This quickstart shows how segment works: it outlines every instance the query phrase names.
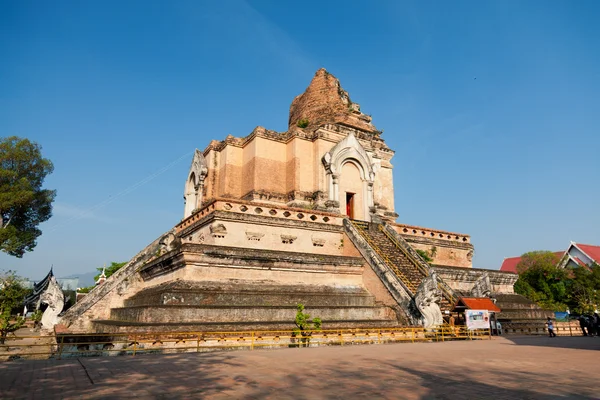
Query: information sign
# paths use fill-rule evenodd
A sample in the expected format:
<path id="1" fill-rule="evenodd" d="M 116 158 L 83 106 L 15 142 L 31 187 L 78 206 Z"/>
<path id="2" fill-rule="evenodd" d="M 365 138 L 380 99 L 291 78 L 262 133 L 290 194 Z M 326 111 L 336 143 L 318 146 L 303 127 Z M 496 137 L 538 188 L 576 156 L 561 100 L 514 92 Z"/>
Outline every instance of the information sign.
<path id="1" fill-rule="evenodd" d="M 472 310 L 469 309 L 465 310 L 466 322 L 467 328 L 472 330 L 475 329 L 489 329 L 490 327 L 489 314 L 488 310 Z"/>

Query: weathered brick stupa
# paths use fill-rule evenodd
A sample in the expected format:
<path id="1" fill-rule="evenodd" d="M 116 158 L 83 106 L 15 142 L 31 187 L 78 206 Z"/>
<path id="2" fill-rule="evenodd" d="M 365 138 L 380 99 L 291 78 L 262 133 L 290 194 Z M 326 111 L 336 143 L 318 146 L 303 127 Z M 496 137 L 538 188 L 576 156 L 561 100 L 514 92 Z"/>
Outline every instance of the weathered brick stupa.
<path id="1" fill-rule="evenodd" d="M 319 69 L 304 93 L 294 99 L 290 108 L 288 131 L 279 133 L 258 126 L 244 138 L 229 136 L 222 141 L 213 141 L 202 151 L 196 150 L 185 184 L 184 219 L 136 255 L 130 262 L 65 313 L 60 322 L 73 332 L 82 332 L 284 329 L 292 328 L 296 304 L 303 303 L 311 315 L 322 318 L 325 328 L 358 327 L 379 327 L 420 324 L 428 326 L 440 323 L 443 310 L 452 310 L 461 295 L 484 297 L 498 293 L 512 294 L 516 274 L 472 268 L 473 247 L 468 235 L 396 223 L 391 160 L 395 152 L 386 145 L 381 133 L 341 86 L 338 80 L 324 69 Z M 433 262 L 427 263 L 415 249 L 426 251 Z"/>

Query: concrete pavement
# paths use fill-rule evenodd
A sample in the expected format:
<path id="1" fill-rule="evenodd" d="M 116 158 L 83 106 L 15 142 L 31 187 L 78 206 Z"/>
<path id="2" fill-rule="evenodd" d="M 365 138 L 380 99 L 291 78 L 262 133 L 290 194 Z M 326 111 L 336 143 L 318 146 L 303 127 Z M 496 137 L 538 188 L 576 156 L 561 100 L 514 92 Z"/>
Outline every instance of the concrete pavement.
<path id="1" fill-rule="evenodd" d="M 396 344 L 225 352 L 129 356 L 33 361 L 13 361 L 0 363 L 0 399 L 103 399 L 107 398 L 224 399 L 371 399 L 375 398 L 398 399 L 493 399 L 600 398 L 600 338 L 580 337 L 504 337 L 491 340 L 434 343 Z"/>

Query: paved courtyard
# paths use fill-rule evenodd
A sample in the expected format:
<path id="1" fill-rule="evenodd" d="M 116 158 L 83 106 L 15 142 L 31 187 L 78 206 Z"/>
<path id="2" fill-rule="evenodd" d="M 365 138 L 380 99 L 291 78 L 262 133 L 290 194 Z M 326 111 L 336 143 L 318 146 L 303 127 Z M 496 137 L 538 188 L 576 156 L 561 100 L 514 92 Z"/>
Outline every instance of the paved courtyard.
<path id="1" fill-rule="evenodd" d="M 600 338 L 580 337 L 516 337 L 479 341 L 375 345 L 205 353 L 197 354 L 154 355 L 34 361 L 15 361 L 0 363 L 0 398 L 71 399 L 131 398 L 206 399 L 350 399 L 354 398 L 421 399 L 493 399 L 600 398 Z"/>

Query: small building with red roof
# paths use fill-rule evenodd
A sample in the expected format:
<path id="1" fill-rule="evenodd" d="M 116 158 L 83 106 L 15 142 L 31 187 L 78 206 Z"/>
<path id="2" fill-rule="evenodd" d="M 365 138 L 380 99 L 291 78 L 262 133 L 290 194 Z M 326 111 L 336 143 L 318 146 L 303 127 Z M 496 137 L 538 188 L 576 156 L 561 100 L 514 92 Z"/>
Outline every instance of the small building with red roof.
<path id="1" fill-rule="evenodd" d="M 460 297 L 454 309 L 462 310 L 466 309 L 481 310 L 486 310 L 492 312 L 501 312 L 501 309 L 488 297 Z"/>
<path id="2" fill-rule="evenodd" d="M 518 273 L 517 268 L 517 266 L 521 260 L 521 259 L 520 255 L 519 257 L 515 257 L 505 258 L 501 266 L 500 271 L 507 272 Z M 552 252 L 558 257 L 559 261 L 561 259 L 565 253 L 565 251 L 558 251 L 556 252 Z"/>
<path id="3" fill-rule="evenodd" d="M 575 242 L 571 242 L 567 250 L 563 251 L 554 252 L 560 261 L 557 265 L 563 268 L 574 268 L 581 267 L 590 268 L 595 263 L 600 264 L 600 246 L 581 244 Z M 505 258 L 500 268 L 500 271 L 507 272 L 518 273 L 517 266 L 521 260 L 521 257 L 508 257 L 510 258 Z"/>
<path id="4" fill-rule="evenodd" d="M 573 242 L 572 241 L 566 252 L 565 256 L 561 261 L 560 266 L 564 268 L 590 267 L 595 263 L 600 264 L 600 246 L 581 244 Z"/>

